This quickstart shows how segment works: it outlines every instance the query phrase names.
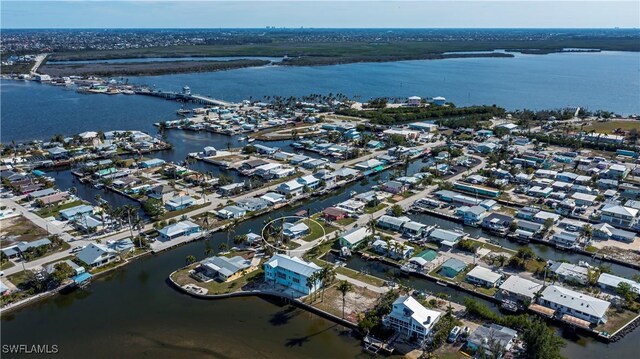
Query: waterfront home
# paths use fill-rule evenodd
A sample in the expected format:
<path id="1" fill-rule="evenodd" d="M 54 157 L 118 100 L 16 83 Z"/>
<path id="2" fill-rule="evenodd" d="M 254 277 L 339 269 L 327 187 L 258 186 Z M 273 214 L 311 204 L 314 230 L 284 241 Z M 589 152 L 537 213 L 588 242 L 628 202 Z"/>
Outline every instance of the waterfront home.
<path id="1" fill-rule="evenodd" d="M 508 229 L 514 220 L 511 216 L 505 214 L 497 213 L 491 213 L 482 219 L 481 227 L 489 230 L 500 231 Z"/>
<path id="2" fill-rule="evenodd" d="M 132 253 L 135 248 L 135 244 L 134 244 L 132 239 L 130 238 L 124 238 L 122 239 L 116 240 L 112 240 L 107 242 L 107 247 L 121 254 L 130 253 L 131 251 Z"/>
<path id="3" fill-rule="evenodd" d="M 233 281 L 241 276 L 243 271 L 251 267 L 251 261 L 247 260 L 240 256 L 236 256 L 229 258 L 222 256 L 214 256 L 205 259 L 200 262 L 200 268 L 206 277 L 223 282 Z"/>
<path id="4" fill-rule="evenodd" d="M 476 132 L 476 136 L 483 138 L 489 138 L 494 136 L 494 135 L 493 131 L 484 129 Z"/>
<path id="5" fill-rule="evenodd" d="M 301 222 L 297 223 L 293 223 L 285 222 L 283 225 L 283 234 L 286 238 L 291 239 L 297 239 L 310 233 L 310 229 L 305 223 Z"/>
<path id="6" fill-rule="evenodd" d="M 297 181 L 296 180 L 292 180 L 281 184 L 277 186 L 276 191 L 284 195 L 297 196 L 303 193 L 303 190 L 304 186 Z"/>
<path id="7" fill-rule="evenodd" d="M 413 255 L 414 251 L 413 247 L 397 241 L 392 239 L 387 242 L 387 241 L 380 239 L 376 239 L 372 244 L 372 250 L 378 253 L 394 259 L 405 259 L 409 258 Z"/>
<path id="8" fill-rule="evenodd" d="M 528 279 L 520 277 L 516 275 L 512 275 L 499 286 L 501 298 L 508 299 L 523 304 L 528 304 L 533 302 L 536 295 L 543 287 L 543 285 L 534 282 Z"/>
<path id="9" fill-rule="evenodd" d="M 328 162 L 328 161 L 320 159 L 310 159 L 301 163 L 301 166 L 306 169 L 311 170 L 325 166 Z"/>
<path id="10" fill-rule="evenodd" d="M 500 190 L 482 186 L 477 185 L 473 185 L 461 182 L 454 182 L 454 189 L 455 189 L 475 194 L 494 198 L 499 196 L 501 192 Z"/>
<path id="11" fill-rule="evenodd" d="M 21 242 L 5 247 L 0 250 L 6 258 L 11 258 L 18 257 L 21 253 L 31 251 L 44 246 L 49 246 L 52 242 L 47 238 L 43 238 L 41 239 L 35 240 L 28 242 Z"/>
<path id="12" fill-rule="evenodd" d="M 636 236 L 635 232 L 626 231 L 612 226 L 612 225 L 605 223 L 600 223 L 592 226 L 593 229 L 592 234 L 594 238 L 609 240 L 610 239 L 622 241 L 630 243 L 634 241 Z"/>
<path id="13" fill-rule="evenodd" d="M 464 271 L 467 265 L 459 259 L 454 258 L 450 258 L 441 265 L 439 271 L 438 269 L 438 274 L 449 278 L 453 278 L 461 272 Z"/>
<path id="14" fill-rule="evenodd" d="M 279 150 L 278 148 L 274 148 L 258 144 L 253 145 L 253 146 L 258 154 L 272 155 L 278 151 Z"/>
<path id="15" fill-rule="evenodd" d="M 306 175 L 297 179 L 298 183 L 310 189 L 314 189 L 318 187 L 320 183 L 320 180 L 312 175 Z"/>
<path id="16" fill-rule="evenodd" d="M 630 285 L 631 291 L 635 292 L 636 294 L 640 294 L 640 283 L 626 278 L 624 278 L 607 273 L 601 273 L 599 277 L 597 282 L 598 286 L 604 290 L 617 294 L 617 290 L 620 283 L 626 283 Z"/>
<path id="17" fill-rule="evenodd" d="M 442 313 L 438 311 L 427 309 L 411 296 L 405 295 L 395 300 L 392 306 L 391 312 L 383 318 L 383 323 L 394 330 L 403 337 L 409 340 L 416 340 L 421 344 L 427 337 L 431 336 L 433 328 L 440 318 Z"/>
<path id="18" fill-rule="evenodd" d="M 440 243 L 445 246 L 449 247 L 453 247 L 458 241 L 467 235 L 463 232 L 456 232 L 437 228 L 429 232 L 428 239 L 433 242 Z"/>
<path id="19" fill-rule="evenodd" d="M 252 212 L 262 210 L 270 206 L 272 204 L 265 199 L 261 198 L 244 198 L 246 199 L 241 199 L 236 202 L 237 206 L 241 207 L 247 211 Z"/>
<path id="20" fill-rule="evenodd" d="M 504 354 L 513 348 L 515 340 L 517 337 L 517 331 L 506 327 L 495 324 L 486 324 L 476 328 L 474 332 L 469 335 L 466 342 L 467 350 L 476 353 L 480 351 L 482 352 L 482 357 L 488 357 L 498 359 L 503 358 Z"/>
<path id="21" fill-rule="evenodd" d="M 478 265 L 466 274 L 465 279 L 468 282 L 475 285 L 479 285 L 484 287 L 491 288 L 495 287 L 500 279 L 501 279 L 502 275 L 482 266 Z"/>
<path id="22" fill-rule="evenodd" d="M 402 227 L 402 232 L 405 236 L 414 237 L 421 237 L 425 234 L 428 227 L 428 226 L 418 222 L 413 221 L 409 221 L 409 222 L 404 223 Z"/>
<path id="23" fill-rule="evenodd" d="M 612 204 L 610 205 L 605 205 L 600 213 L 601 217 L 601 221 L 612 224 L 612 225 L 622 227 L 633 227 L 638 220 L 638 215 L 640 211 L 639 209 Z"/>
<path id="24" fill-rule="evenodd" d="M 56 190 L 55 190 L 51 188 L 48 188 L 36 191 L 35 191 L 28 194 L 28 199 L 31 200 L 37 199 L 43 197 L 51 195 L 56 193 Z"/>
<path id="25" fill-rule="evenodd" d="M 56 265 L 63 263 L 67 265 L 73 270 L 73 274 L 71 275 L 78 275 L 84 273 L 85 273 L 85 268 L 75 263 L 69 259 L 65 259 L 67 260 L 62 260 L 49 264 L 44 267 L 45 271 L 50 275 L 54 273 L 56 270 Z"/>
<path id="26" fill-rule="evenodd" d="M 630 173 L 630 169 L 625 166 L 626 165 L 620 164 L 612 164 L 609 168 L 599 174 L 601 178 L 619 179 L 623 179 Z"/>
<path id="27" fill-rule="evenodd" d="M 405 184 L 401 182 L 397 181 L 388 181 L 382 185 L 382 190 L 393 194 L 397 194 L 402 193 L 408 190 L 408 186 Z"/>
<path id="28" fill-rule="evenodd" d="M 273 205 L 284 202 L 286 201 L 286 197 L 284 195 L 277 193 L 273 192 L 269 192 L 258 198 L 265 200 L 271 204 L 269 205 Z"/>
<path id="29" fill-rule="evenodd" d="M 69 192 L 58 192 L 56 193 L 48 196 L 42 197 L 38 199 L 37 204 L 40 204 L 44 206 L 52 205 L 67 200 L 69 196 Z"/>
<path id="30" fill-rule="evenodd" d="M 104 245 L 95 243 L 91 243 L 86 246 L 79 252 L 76 255 L 77 258 L 84 263 L 93 268 L 101 267 L 109 263 L 118 259 L 118 253 Z"/>
<path id="31" fill-rule="evenodd" d="M 370 159 L 365 161 L 358 163 L 355 165 L 356 169 L 364 171 L 370 171 L 376 169 L 382 169 L 383 164 L 384 163 L 376 159 Z"/>
<path id="32" fill-rule="evenodd" d="M 183 195 L 185 196 L 180 196 L 174 197 L 168 200 L 165 204 L 166 208 L 170 211 L 172 211 L 181 210 L 189 207 L 195 204 L 196 200 L 191 197 L 187 195 Z"/>
<path id="33" fill-rule="evenodd" d="M 411 221 L 411 219 L 405 216 L 399 217 L 394 217 L 387 215 L 382 215 L 377 221 L 377 226 L 382 229 L 392 230 L 398 232 L 400 232 L 404 224 Z"/>
<path id="34" fill-rule="evenodd" d="M 477 151 L 484 154 L 488 154 L 493 152 L 499 147 L 498 144 L 491 142 L 485 142 L 477 145 L 476 148 Z"/>
<path id="35" fill-rule="evenodd" d="M 344 167 L 339 169 L 334 172 L 335 175 L 337 180 L 342 180 L 354 178 L 360 174 L 360 171 L 355 169 Z"/>
<path id="36" fill-rule="evenodd" d="M 349 213 L 361 213 L 366 205 L 365 203 L 360 201 L 356 200 L 349 199 L 349 200 L 344 201 L 337 204 L 336 207 L 343 210 L 347 211 Z"/>
<path id="37" fill-rule="evenodd" d="M 563 315 L 563 319 L 570 320 L 567 316 L 578 318 L 596 325 L 607 322 L 606 313 L 610 306 L 610 302 L 606 301 L 578 292 L 562 287 L 554 285 L 550 285 L 542 291 L 542 295 L 538 301 L 540 305 L 555 310 L 557 314 Z"/>
<path id="38" fill-rule="evenodd" d="M 293 257 L 282 254 L 276 254 L 264 263 L 264 276 L 266 282 L 273 282 L 284 286 L 293 291 L 307 295 L 316 291 L 321 286 L 321 282 L 318 278 L 314 283 L 308 283 L 308 278 L 322 269 L 319 266 L 311 262 L 307 262 L 297 257 Z M 311 284 L 311 289 L 306 285 Z"/>
<path id="39" fill-rule="evenodd" d="M 183 221 L 169 225 L 159 230 L 160 239 L 167 240 L 171 240 L 179 237 L 191 235 L 196 234 L 201 230 L 200 226 L 188 220 Z"/>
<path id="40" fill-rule="evenodd" d="M 483 200 L 464 195 L 457 192 L 452 191 L 448 190 L 441 190 L 434 193 L 442 201 L 451 203 L 456 206 L 472 206 L 479 205 Z"/>
<path id="41" fill-rule="evenodd" d="M 537 186 L 532 186 L 527 193 L 530 197 L 531 196 L 539 198 L 547 198 L 552 193 L 553 189 L 549 187 L 541 188 L 543 187 Z"/>
<path id="42" fill-rule="evenodd" d="M 223 209 L 217 211 L 218 218 L 219 217 L 225 219 L 236 219 L 244 217 L 246 214 L 247 210 L 243 208 L 238 206 L 232 205 L 233 206 L 228 206 L 223 208 Z"/>
<path id="43" fill-rule="evenodd" d="M 278 163 L 266 163 L 255 168 L 255 169 L 253 173 L 263 178 L 268 179 L 273 177 L 274 172 L 283 168 L 283 165 Z"/>
<path id="44" fill-rule="evenodd" d="M 344 218 L 348 215 L 348 212 L 342 209 L 334 207 L 328 207 L 323 210 L 322 214 L 324 218 L 330 221 L 336 221 L 340 220 Z"/>
<path id="45" fill-rule="evenodd" d="M 428 133 L 432 133 L 437 132 L 438 128 L 438 125 L 433 123 L 423 122 L 415 122 L 408 125 L 409 129 L 415 130 Z"/>
<path id="46" fill-rule="evenodd" d="M 553 234 L 551 241 L 557 245 L 562 247 L 571 248 L 576 247 L 579 243 L 580 238 L 580 234 L 571 232 L 561 231 L 561 232 Z"/>
<path id="47" fill-rule="evenodd" d="M 474 206 L 470 207 L 466 206 L 462 206 L 456 209 L 456 214 L 462 217 L 466 225 L 471 225 L 473 226 L 478 225 L 487 214 L 486 208 L 479 206 Z"/>
<path id="48" fill-rule="evenodd" d="M 151 159 L 143 161 L 140 163 L 140 167 L 143 168 L 147 169 L 148 168 L 152 168 L 159 167 L 165 164 L 165 161 L 161 159 L 155 158 L 153 159 Z"/>
<path id="49" fill-rule="evenodd" d="M 365 227 L 357 227 L 349 230 L 341 235 L 339 239 L 339 243 L 341 247 L 347 247 L 348 249 L 352 249 L 357 246 L 364 242 L 367 237 L 372 235 L 371 231 Z"/>
<path id="50" fill-rule="evenodd" d="M 325 186 L 331 186 L 335 183 L 336 177 L 335 173 L 331 171 L 326 169 L 322 169 L 313 174 L 313 176 L 320 180 L 325 182 Z"/>
<path id="51" fill-rule="evenodd" d="M 435 262 L 434 262 L 438 255 L 434 250 L 427 249 L 412 257 L 408 261 L 411 266 L 420 271 L 424 271 L 429 269 Z"/>
<path id="52" fill-rule="evenodd" d="M 79 205 L 60 211 L 59 214 L 62 219 L 69 220 L 73 219 L 77 216 L 80 216 L 85 214 L 89 214 L 93 213 L 93 207 L 89 205 Z"/>
<path id="53" fill-rule="evenodd" d="M 586 284 L 588 279 L 588 268 L 576 265 L 569 263 L 557 262 L 553 262 L 549 267 L 550 272 L 556 274 L 561 280 L 569 282 L 576 282 L 582 284 Z"/>
<path id="54" fill-rule="evenodd" d="M 68 157 L 68 151 L 65 149 L 61 147 L 55 147 L 47 150 L 49 157 L 53 160 L 59 159 L 63 159 Z"/>

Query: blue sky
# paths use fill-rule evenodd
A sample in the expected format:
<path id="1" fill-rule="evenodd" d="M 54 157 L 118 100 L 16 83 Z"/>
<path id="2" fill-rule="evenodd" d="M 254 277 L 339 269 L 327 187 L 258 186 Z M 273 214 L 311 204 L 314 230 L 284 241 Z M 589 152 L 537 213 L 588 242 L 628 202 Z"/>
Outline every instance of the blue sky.
<path id="1" fill-rule="evenodd" d="M 479 0 L 457 1 L 436 0 L 418 1 L 264 1 L 221 1 L 217 0 L 201 1 L 128 1 L 122 0 L 100 1 L 32 1 L 28 0 L 12 1 L 1 0 L 1 28 L 241 28 L 245 27 L 258 28 L 267 26 L 290 27 L 411 28 L 573 28 L 640 27 L 640 1 L 602 1 L 499 0 L 489 1 Z"/>

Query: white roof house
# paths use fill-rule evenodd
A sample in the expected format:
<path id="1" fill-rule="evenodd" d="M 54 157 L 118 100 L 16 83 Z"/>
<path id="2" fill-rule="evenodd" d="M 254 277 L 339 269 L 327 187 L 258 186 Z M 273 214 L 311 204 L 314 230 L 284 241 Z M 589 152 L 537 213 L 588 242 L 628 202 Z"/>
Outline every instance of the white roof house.
<path id="1" fill-rule="evenodd" d="M 440 317 L 442 313 L 438 311 L 427 309 L 412 297 L 404 295 L 394 301 L 391 312 L 384 319 L 384 323 L 392 328 L 401 334 L 411 337 L 416 336 L 419 340 L 423 340 L 428 336 Z"/>
<path id="2" fill-rule="evenodd" d="M 633 292 L 640 294 L 640 283 L 634 281 L 629 279 L 620 277 L 610 274 L 606 273 L 602 273 L 598 279 L 598 284 L 601 288 L 606 289 L 610 289 L 615 290 L 619 284 L 624 282 L 630 285 Z"/>
<path id="3" fill-rule="evenodd" d="M 489 287 L 494 287 L 502 275 L 493 271 L 489 269 L 478 265 L 466 274 L 465 279 L 472 283 L 481 285 Z"/>
<path id="4" fill-rule="evenodd" d="M 117 257 L 118 253 L 104 245 L 91 243 L 77 253 L 76 257 L 88 265 L 92 267 L 98 267 L 104 265 L 108 263 Z"/>
<path id="5" fill-rule="evenodd" d="M 543 285 L 515 275 L 512 275 L 503 282 L 500 286 L 500 290 L 504 291 L 512 295 L 533 299 L 535 294 L 542 289 Z"/>
<path id="6" fill-rule="evenodd" d="M 539 300 L 540 304 L 549 308 L 555 309 L 561 313 L 567 314 L 597 324 L 602 322 L 606 322 L 606 313 L 611 303 L 591 296 L 562 287 L 554 285 L 550 285 L 542 291 L 542 296 Z"/>
<path id="7" fill-rule="evenodd" d="M 366 227 L 360 227 L 358 228 L 354 228 L 346 232 L 341 236 L 339 240 L 341 246 L 346 246 L 350 248 L 358 244 L 368 236 L 372 234 L 370 230 Z"/>
<path id="8" fill-rule="evenodd" d="M 194 233 L 199 231 L 200 226 L 188 220 L 183 221 L 169 225 L 159 230 L 160 235 L 162 238 L 171 239 L 177 237 Z"/>

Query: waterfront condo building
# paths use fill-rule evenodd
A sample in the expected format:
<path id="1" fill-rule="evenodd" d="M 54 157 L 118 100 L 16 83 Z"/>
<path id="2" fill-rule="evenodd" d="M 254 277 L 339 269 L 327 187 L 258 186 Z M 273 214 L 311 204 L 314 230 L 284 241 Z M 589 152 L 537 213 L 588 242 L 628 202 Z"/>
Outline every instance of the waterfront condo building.
<path id="1" fill-rule="evenodd" d="M 311 289 L 307 285 L 307 280 L 312 274 L 321 270 L 321 268 L 312 262 L 308 262 L 296 257 L 292 257 L 282 254 L 276 254 L 264 263 L 265 280 L 268 282 L 274 282 L 306 295 L 311 293 L 320 288 L 320 280 L 316 280 Z"/>

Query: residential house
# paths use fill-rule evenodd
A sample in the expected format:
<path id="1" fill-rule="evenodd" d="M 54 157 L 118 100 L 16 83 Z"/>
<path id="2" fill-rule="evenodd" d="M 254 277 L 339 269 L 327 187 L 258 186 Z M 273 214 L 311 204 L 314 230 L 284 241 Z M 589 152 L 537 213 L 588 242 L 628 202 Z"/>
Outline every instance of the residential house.
<path id="1" fill-rule="evenodd" d="M 155 158 L 153 159 L 147 160 L 140 162 L 140 167 L 143 168 L 150 168 L 159 167 L 165 164 L 165 161 L 161 159 Z"/>
<path id="2" fill-rule="evenodd" d="M 313 189 L 317 188 L 320 184 L 320 180 L 312 175 L 306 175 L 297 179 L 298 183 L 299 183 L 305 187 L 310 188 L 308 189 Z"/>
<path id="3" fill-rule="evenodd" d="M 478 265 L 466 274 L 465 280 L 475 285 L 478 285 L 489 288 L 492 288 L 496 286 L 498 281 L 501 279 L 502 275 L 482 266 Z"/>
<path id="4" fill-rule="evenodd" d="M 146 193 L 148 197 L 149 197 L 160 200 L 164 203 L 173 197 L 174 192 L 173 188 L 167 185 L 158 185 L 153 187 Z"/>
<path id="5" fill-rule="evenodd" d="M 411 219 L 405 216 L 399 217 L 394 217 L 387 215 L 382 215 L 377 221 L 377 226 L 382 229 L 392 230 L 397 232 L 401 231 L 404 224 L 411 221 Z"/>
<path id="6" fill-rule="evenodd" d="M 588 277 L 588 268 L 576 265 L 569 263 L 557 262 L 553 262 L 549 267 L 550 272 L 555 273 L 561 280 L 571 282 L 575 282 L 583 284 L 583 285 L 587 283 Z"/>
<path id="7" fill-rule="evenodd" d="M 607 223 L 600 223 L 593 226 L 592 236 L 595 238 L 608 240 L 610 239 L 622 241 L 630 243 L 634 241 L 636 236 L 636 233 L 619 229 Z"/>
<path id="8" fill-rule="evenodd" d="M 378 253 L 394 259 L 405 259 L 409 258 L 413 255 L 414 251 L 413 247 L 399 242 L 392 239 L 388 242 L 381 239 L 377 239 L 372 244 L 372 250 Z"/>
<path id="9" fill-rule="evenodd" d="M 581 319 L 596 325 L 607 322 L 606 313 L 610 306 L 610 302 L 606 301 L 578 292 L 562 287 L 554 285 L 550 285 L 543 290 L 539 303 L 543 306 L 556 310 L 559 314 L 567 315 Z"/>
<path id="10" fill-rule="evenodd" d="M 243 217 L 246 215 L 247 211 L 246 209 L 239 206 L 231 205 L 232 206 L 227 206 L 222 209 L 217 211 L 217 215 L 221 218 L 226 219 L 238 219 Z"/>
<path id="11" fill-rule="evenodd" d="M 348 199 L 350 200 L 347 200 L 337 204 L 336 207 L 343 210 L 348 212 L 349 213 L 361 213 L 366 205 L 365 203 L 358 200 Z"/>
<path id="12" fill-rule="evenodd" d="M 336 221 L 340 220 L 344 218 L 348 215 L 348 212 L 339 208 L 335 207 L 329 207 L 323 210 L 323 217 L 326 219 L 330 221 Z"/>
<path id="13" fill-rule="evenodd" d="M 501 298 L 507 299 L 528 306 L 528 304 L 533 303 L 536 295 L 544 286 L 525 278 L 520 277 L 516 275 L 513 275 L 508 278 L 499 286 Z"/>
<path id="14" fill-rule="evenodd" d="M 504 354 L 513 348 L 517 335 L 517 331 L 506 327 L 495 324 L 484 325 L 477 327 L 475 331 L 468 336 L 467 341 L 467 347 L 470 352 L 483 352 L 482 356 L 499 359 L 503 358 Z M 495 353 L 494 353 L 499 347 L 500 351 Z"/>
<path id="15" fill-rule="evenodd" d="M 461 272 L 465 270 L 466 264 L 460 260 L 455 258 L 450 258 L 443 263 L 437 273 L 448 278 L 453 278 Z"/>
<path id="16" fill-rule="evenodd" d="M 89 205 L 80 205 L 69 208 L 68 208 L 59 212 L 59 214 L 62 219 L 69 220 L 76 218 L 76 216 L 80 216 L 85 214 L 89 214 L 93 213 L 93 207 Z"/>
<path id="17" fill-rule="evenodd" d="M 214 256 L 205 259 L 200 262 L 200 267 L 204 275 L 212 279 L 224 282 L 232 281 L 241 276 L 243 271 L 251 267 L 251 261 L 240 256 L 236 256 L 229 258 L 222 256 Z"/>
<path id="18" fill-rule="evenodd" d="M 511 216 L 504 214 L 497 213 L 493 212 L 482 219 L 481 227 L 489 230 L 498 231 L 503 231 L 508 229 L 514 220 Z"/>
<path id="19" fill-rule="evenodd" d="M 273 205 L 281 203 L 286 202 L 286 198 L 284 195 L 277 193 L 273 192 L 269 192 L 258 198 L 265 200 L 271 204 L 269 205 Z"/>
<path id="20" fill-rule="evenodd" d="M 11 258 L 18 257 L 22 252 L 26 252 L 38 248 L 51 245 L 52 242 L 47 238 L 43 238 L 41 239 L 35 240 L 28 242 L 21 242 L 2 248 L 1 251 L 6 258 Z"/>
<path id="21" fill-rule="evenodd" d="M 272 282 L 282 285 L 292 290 L 306 295 L 311 293 L 320 288 L 321 284 L 319 278 L 312 284 L 310 289 L 307 285 L 308 278 L 315 273 L 322 269 L 312 262 L 308 262 L 296 257 L 292 257 L 282 254 L 276 254 L 264 263 L 265 281 Z"/>
<path id="22" fill-rule="evenodd" d="M 167 226 L 163 228 L 158 231 L 161 239 L 166 240 L 171 240 L 179 237 L 197 234 L 201 230 L 200 226 L 188 220 L 184 220 Z"/>
<path id="23" fill-rule="evenodd" d="M 397 181 L 388 181 L 382 185 L 382 190 L 393 194 L 397 194 L 402 193 L 408 190 L 408 186 L 405 184 L 401 182 Z"/>
<path id="24" fill-rule="evenodd" d="M 481 206 L 473 206 L 471 207 L 463 206 L 456 209 L 456 214 L 460 215 L 463 219 L 465 224 L 468 225 L 474 226 L 478 225 L 487 214 L 487 209 Z"/>
<path id="25" fill-rule="evenodd" d="M 411 340 L 416 340 L 421 343 L 432 334 L 433 328 L 438 321 L 442 314 L 441 312 L 425 308 L 416 300 L 412 296 L 404 295 L 395 300 L 392 306 L 391 312 L 383 318 L 383 323 L 394 330 L 399 334 Z"/>
<path id="26" fill-rule="evenodd" d="M 436 228 L 431 231 L 428 236 L 429 240 L 449 247 L 453 247 L 458 241 L 467 235 L 463 232 L 457 232 Z"/>
<path id="27" fill-rule="evenodd" d="M 175 211 L 184 209 L 189 207 L 195 204 L 196 200 L 188 195 L 182 196 L 177 196 L 170 199 L 165 203 L 165 207 L 170 211 Z"/>
<path id="28" fill-rule="evenodd" d="M 630 285 L 631 291 L 635 292 L 636 294 L 640 294 L 640 283 L 626 278 L 624 278 L 607 273 L 601 273 L 599 277 L 597 282 L 599 286 L 603 289 L 617 294 L 617 290 L 619 287 L 620 283 L 626 283 Z"/>
<path id="29" fill-rule="evenodd" d="M 561 231 L 561 232 L 553 234 L 551 241 L 552 242 L 561 247 L 570 248 L 576 247 L 579 243 L 580 238 L 580 234 L 571 232 Z"/>
<path id="30" fill-rule="evenodd" d="M 306 235 L 310 233 L 310 228 L 306 224 L 302 222 L 294 223 L 285 222 L 283 226 L 283 234 L 286 238 L 291 239 L 296 239 Z"/>
<path id="31" fill-rule="evenodd" d="M 605 205 L 601 211 L 601 221 L 612 224 L 612 225 L 622 227 L 633 227 L 637 223 L 640 210 L 634 208 L 617 205 Z"/>
<path id="32" fill-rule="evenodd" d="M 339 239 L 340 247 L 346 247 L 352 249 L 357 246 L 364 242 L 367 237 L 372 235 L 371 231 L 365 227 L 357 227 L 349 230 L 341 235 Z"/>
<path id="33" fill-rule="evenodd" d="M 111 249 L 104 245 L 95 243 L 91 243 L 86 246 L 79 252 L 76 255 L 77 258 L 89 266 L 95 268 L 103 266 L 109 263 L 118 259 L 118 254 L 115 250 Z"/>
<path id="34" fill-rule="evenodd" d="M 290 195 L 295 197 L 303 193 L 303 189 L 304 187 L 302 184 L 295 180 L 294 180 L 289 181 L 284 183 L 281 183 L 276 189 L 278 192 L 284 195 Z"/>

